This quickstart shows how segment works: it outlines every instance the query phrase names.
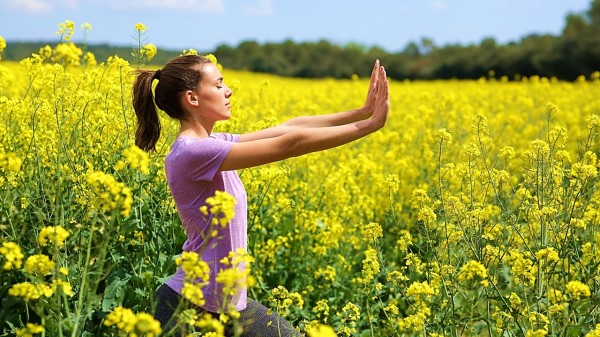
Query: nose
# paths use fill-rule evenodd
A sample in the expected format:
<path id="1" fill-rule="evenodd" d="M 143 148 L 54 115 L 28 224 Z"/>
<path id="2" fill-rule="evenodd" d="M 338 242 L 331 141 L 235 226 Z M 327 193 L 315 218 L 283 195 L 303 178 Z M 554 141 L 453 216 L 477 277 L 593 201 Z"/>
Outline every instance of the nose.
<path id="1" fill-rule="evenodd" d="M 227 86 L 225 84 L 226 88 L 225 96 L 228 98 L 233 95 L 233 91 Z"/>

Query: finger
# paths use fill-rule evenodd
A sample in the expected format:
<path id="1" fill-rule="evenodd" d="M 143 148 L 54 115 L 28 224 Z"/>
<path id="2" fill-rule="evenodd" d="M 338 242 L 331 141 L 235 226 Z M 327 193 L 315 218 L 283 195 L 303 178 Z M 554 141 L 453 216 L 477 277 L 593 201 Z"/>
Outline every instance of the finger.
<path id="1" fill-rule="evenodd" d="M 383 94 L 386 99 L 386 104 L 389 108 L 389 99 L 390 101 L 389 94 L 389 83 L 387 79 L 387 75 L 384 68 L 383 75 L 383 79 L 384 83 L 383 88 Z"/>
<path id="2" fill-rule="evenodd" d="M 379 73 L 377 86 L 382 85 L 384 84 L 386 79 L 386 75 L 385 68 L 382 66 L 380 66 L 378 73 Z"/>
<path id="3" fill-rule="evenodd" d="M 380 63 L 379 59 L 377 59 L 372 70 L 371 79 L 371 84 L 372 84 L 376 83 L 379 77 Z"/>
<path id="4" fill-rule="evenodd" d="M 371 77 L 372 78 L 377 75 L 377 73 L 379 70 L 380 63 L 379 59 L 376 59 L 376 60 L 373 67 Z"/>

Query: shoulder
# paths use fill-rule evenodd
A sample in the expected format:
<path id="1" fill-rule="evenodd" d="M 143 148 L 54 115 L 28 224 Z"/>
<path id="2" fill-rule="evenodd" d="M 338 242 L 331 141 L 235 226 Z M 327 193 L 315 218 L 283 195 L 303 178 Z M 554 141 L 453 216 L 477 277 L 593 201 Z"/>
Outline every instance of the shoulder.
<path id="1" fill-rule="evenodd" d="M 169 153 L 167 157 L 194 155 L 199 155 L 208 154 L 223 148 L 227 149 L 231 146 L 231 142 L 211 135 L 211 137 L 204 138 L 184 137 L 178 137 L 172 145 Z"/>
<path id="2" fill-rule="evenodd" d="M 221 132 L 214 132 L 216 133 L 211 133 L 210 138 L 214 139 L 218 139 L 230 142 L 237 142 L 239 141 L 240 135 L 238 134 L 227 133 Z"/>
<path id="3" fill-rule="evenodd" d="M 177 174 L 191 175 L 200 180 L 210 180 L 228 154 L 234 143 L 220 139 L 210 138 L 202 138 L 180 137 L 173 144 L 170 151 L 165 158 L 165 169 L 168 173 Z"/>

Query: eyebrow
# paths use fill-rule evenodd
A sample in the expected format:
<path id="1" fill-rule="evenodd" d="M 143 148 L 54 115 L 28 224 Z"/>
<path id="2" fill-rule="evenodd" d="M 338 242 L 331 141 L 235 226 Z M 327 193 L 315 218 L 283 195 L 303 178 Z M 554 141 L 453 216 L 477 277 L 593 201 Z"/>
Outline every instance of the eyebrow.
<path id="1" fill-rule="evenodd" d="M 217 82 L 223 82 L 223 77 L 220 77 L 215 80 Z"/>

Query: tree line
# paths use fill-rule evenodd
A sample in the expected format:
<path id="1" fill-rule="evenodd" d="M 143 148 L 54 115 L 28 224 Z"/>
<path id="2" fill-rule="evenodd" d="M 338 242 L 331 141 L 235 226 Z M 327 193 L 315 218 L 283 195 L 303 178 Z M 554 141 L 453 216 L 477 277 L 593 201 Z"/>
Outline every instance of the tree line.
<path id="1" fill-rule="evenodd" d="M 296 42 L 289 40 L 278 43 L 268 43 L 260 44 L 255 41 L 244 41 L 235 46 L 224 44 L 217 46 L 215 50 L 201 52 L 201 54 L 213 53 L 226 68 L 278 74 L 284 76 L 310 78 L 351 78 L 354 74 L 363 77 L 368 76 L 373 60 L 378 57 L 385 64 L 389 77 L 396 79 L 474 79 L 491 76 L 500 77 L 505 76 L 510 79 L 535 75 L 572 81 L 581 75 L 589 77 L 592 72 L 600 70 L 600 0 L 593 0 L 589 9 L 582 13 L 567 15 L 562 33 L 558 36 L 547 34 L 532 34 L 507 44 L 498 44 L 494 38 L 485 38 L 479 44 L 437 46 L 432 39 L 424 38 L 416 42 L 409 42 L 401 52 L 392 53 L 376 46 L 368 47 L 354 43 L 341 46 L 323 40 L 316 42 Z M 10 42 L 3 54 L 3 59 L 18 60 L 27 57 L 47 43 L 37 42 Z M 106 60 L 109 56 L 118 55 L 126 60 L 131 59 L 132 48 L 104 44 L 84 46 L 93 53 L 99 61 Z M 163 64 L 173 57 L 179 55 L 180 51 L 160 49 L 151 63 Z"/>

